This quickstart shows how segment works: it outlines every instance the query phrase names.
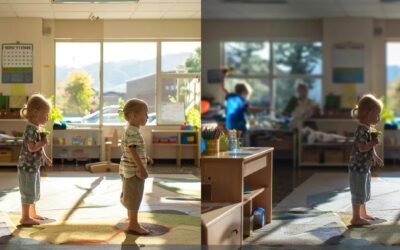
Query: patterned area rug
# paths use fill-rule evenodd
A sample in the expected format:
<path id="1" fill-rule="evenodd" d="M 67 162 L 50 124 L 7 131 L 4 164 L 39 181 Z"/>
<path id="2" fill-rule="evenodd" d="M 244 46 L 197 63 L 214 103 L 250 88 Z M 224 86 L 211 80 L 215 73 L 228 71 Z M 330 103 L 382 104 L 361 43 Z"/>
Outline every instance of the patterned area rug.
<path id="1" fill-rule="evenodd" d="M 390 246 L 400 246 L 400 172 L 382 172 L 379 176 L 372 179 L 372 198 L 366 205 L 368 213 L 380 219 L 372 221 L 372 225 L 361 227 L 354 227 L 350 226 L 351 214 L 351 199 L 348 184 L 348 173 L 319 173 L 314 175 L 296 189 L 275 207 L 272 215 L 273 219 L 272 223 L 254 232 L 250 237 L 246 239 L 245 244 L 255 244 L 267 246 L 293 246 L 343 247 L 347 248 L 362 247 L 373 249 Z"/>
<path id="2" fill-rule="evenodd" d="M 139 215 L 139 221 L 152 232 L 149 236 L 138 236 L 124 232 L 127 225 L 126 211 L 119 201 L 121 186 L 121 182 L 117 174 L 108 173 L 104 176 L 93 176 L 86 174 L 80 177 L 75 173 L 68 177 L 68 171 L 61 174 L 50 173 L 41 180 L 41 199 L 37 205 L 37 211 L 41 215 L 51 218 L 40 225 L 31 227 L 24 227 L 18 226 L 20 217 L 20 196 L 17 186 L 2 187 L 0 195 L 0 244 L 8 245 L 41 244 L 81 245 L 90 244 L 109 244 L 151 246 L 158 245 L 200 245 L 200 203 L 198 199 L 200 195 L 200 181 L 192 175 L 153 175 L 145 181 L 145 193 Z"/>

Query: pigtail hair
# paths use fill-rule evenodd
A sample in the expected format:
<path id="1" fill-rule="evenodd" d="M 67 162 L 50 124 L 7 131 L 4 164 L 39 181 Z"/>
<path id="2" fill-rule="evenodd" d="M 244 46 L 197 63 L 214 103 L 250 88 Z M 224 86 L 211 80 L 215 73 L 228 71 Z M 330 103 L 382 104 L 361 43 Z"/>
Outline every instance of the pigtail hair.
<path id="1" fill-rule="evenodd" d="M 358 118 L 358 110 L 359 108 L 357 104 L 351 111 L 351 117 L 354 118 Z"/>
<path id="2" fill-rule="evenodd" d="M 21 118 L 27 119 L 27 110 L 28 112 L 27 108 L 27 104 L 23 104 L 25 105 L 20 109 L 20 114 Z"/>

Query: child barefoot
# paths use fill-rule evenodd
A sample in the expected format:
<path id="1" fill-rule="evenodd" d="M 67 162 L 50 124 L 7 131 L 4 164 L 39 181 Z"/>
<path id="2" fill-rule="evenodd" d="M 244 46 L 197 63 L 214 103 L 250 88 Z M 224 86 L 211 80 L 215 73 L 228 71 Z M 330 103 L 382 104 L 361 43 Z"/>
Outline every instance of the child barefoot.
<path id="1" fill-rule="evenodd" d="M 18 171 L 19 187 L 21 195 L 22 209 L 22 217 L 20 221 L 21 225 L 36 225 L 40 224 L 38 220 L 43 220 L 45 218 L 37 214 L 35 204 L 40 199 L 40 167 L 42 164 L 42 159 L 45 161 L 46 165 L 51 166 L 52 162 L 46 155 L 43 147 L 48 143 L 47 137 L 41 138 L 40 131 L 40 126 L 45 124 L 48 120 L 48 116 L 51 105 L 49 101 L 40 94 L 36 94 L 30 97 L 26 105 L 20 110 L 21 117 L 27 120 L 27 124 L 23 136 L 24 141 L 21 149 L 18 164 Z"/>
<path id="2" fill-rule="evenodd" d="M 380 121 L 380 114 L 383 106 L 382 102 L 372 95 L 368 94 L 363 96 L 359 101 L 358 105 L 352 110 L 352 117 L 358 119 L 359 123 L 354 135 L 355 141 L 351 153 L 349 165 L 349 177 L 352 202 L 352 206 L 353 214 L 351 222 L 352 225 L 367 225 L 371 223 L 367 220 L 372 220 L 375 218 L 367 214 L 365 203 L 370 199 L 371 167 L 375 164 L 383 168 L 383 161 L 378 156 L 375 151 L 374 146 L 379 143 L 377 137 L 372 137 L 371 132 L 372 126 L 376 124 Z"/>
<path id="3" fill-rule="evenodd" d="M 123 184 L 121 196 L 121 202 L 128 211 L 128 217 L 129 221 L 128 232 L 140 235 L 145 235 L 150 233 L 138 223 L 138 213 L 144 190 L 144 181 L 149 176 L 146 168 L 148 159 L 146 155 L 144 140 L 140 132 L 139 127 L 145 125 L 147 121 L 148 108 L 146 103 L 139 99 L 130 99 L 125 105 L 123 109 L 124 117 L 128 123 L 123 134 L 121 144 L 123 154 L 121 158 L 119 171 Z"/>

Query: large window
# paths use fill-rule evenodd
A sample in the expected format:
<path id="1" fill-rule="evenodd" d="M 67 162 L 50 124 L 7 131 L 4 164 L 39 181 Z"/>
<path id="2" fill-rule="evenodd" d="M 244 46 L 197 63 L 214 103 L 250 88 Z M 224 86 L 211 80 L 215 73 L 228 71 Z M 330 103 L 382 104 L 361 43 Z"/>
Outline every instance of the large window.
<path id="1" fill-rule="evenodd" d="M 65 119 L 74 122 L 89 121 L 93 123 L 98 123 L 98 120 L 92 119 L 91 114 L 99 113 L 100 95 L 100 48 L 101 44 L 97 42 L 73 43 L 61 42 L 57 42 L 56 45 L 56 106 L 59 107 Z"/>
<path id="2" fill-rule="evenodd" d="M 192 113 L 198 114 L 200 120 L 199 106 L 200 98 L 200 42 L 196 41 L 134 41 L 130 42 L 56 42 L 56 105 L 62 110 L 65 120 L 75 123 L 90 124 L 113 124 L 124 123 L 122 117 L 118 115 L 118 111 L 125 101 L 132 98 L 139 98 L 145 100 L 149 106 L 149 115 L 148 124 L 178 124 L 184 121 L 192 123 L 194 119 Z M 173 110 L 182 110 L 181 115 L 171 116 L 164 114 Z M 169 119 L 161 119 L 166 116 Z"/>
<path id="3" fill-rule="evenodd" d="M 118 107 L 120 99 L 127 100 L 133 98 L 137 98 L 145 100 L 149 106 L 149 116 L 154 117 L 156 110 L 156 70 L 157 42 L 104 42 L 104 62 L 103 66 L 104 70 L 103 85 L 103 123 L 115 123 L 115 117 L 118 117 L 118 113 L 111 112 L 111 114 L 106 112 L 107 108 Z M 155 120 L 150 121 L 154 124 Z"/>
<path id="4" fill-rule="evenodd" d="M 317 103 L 321 104 L 322 98 L 322 56 L 321 43 L 317 42 L 273 42 L 248 41 L 244 42 L 224 42 L 224 64 L 235 69 L 234 73 L 229 75 L 225 80 L 228 90 L 233 91 L 235 85 L 241 81 L 245 81 L 251 85 L 253 89 L 253 94 L 250 99 L 250 103 L 255 106 L 268 107 L 278 113 L 282 112 L 291 96 L 295 95 L 295 87 L 297 81 L 304 81 L 309 87 L 309 97 Z"/>
<path id="5" fill-rule="evenodd" d="M 386 45 L 386 104 L 389 110 L 393 110 L 395 116 L 398 117 L 400 116 L 400 56 L 400 42 L 388 42 Z"/>
<path id="6" fill-rule="evenodd" d="M 159 119 L 161 123 L 180 123 L 184 120 L 199 127 L 201 123 L 200 118 L 200 80 L 201 64 L 200 59 L 201 57 L 200 42 L 161 42 L 161 59 L 162 71 L 160 75 L 159 97 L 160 102 L 158 113 L 160 114 Z"/>

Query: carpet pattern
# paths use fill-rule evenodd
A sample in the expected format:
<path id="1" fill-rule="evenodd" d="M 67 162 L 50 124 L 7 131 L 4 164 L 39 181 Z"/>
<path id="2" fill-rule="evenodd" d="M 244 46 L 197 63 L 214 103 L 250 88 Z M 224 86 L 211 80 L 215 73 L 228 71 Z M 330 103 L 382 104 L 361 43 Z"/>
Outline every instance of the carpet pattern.
<path id="1" fill-rule="evenodd" d="M 108 173 L 103 176 L 99 175 L 95 176 L 90 175 L 65 177 L 69 174 L 64 172 L 61 174 L 51 173 L 41 180 L 41 198 L 37 205 L 38 213 L 51 219 L 37 226 L 27 227 L 18 227 L 20 216 L 20 196 L 17 186 L 2 187 L 0 195 L 0 244 L 59 244 L 63 245 L 112 244 L 151 246 L 158 245 L 200 245 L 200 239 L 200 185 L 199 179 L 191 175 L 153 175 L 146 180 L 144 195 L 139 214 L 139 221 L 154 233 L 148 236 L 139 236 L 127 233 L 123 230 L 127 227 L 126 209 L 120 204 L 121 180 L 117 174 Z"/>

